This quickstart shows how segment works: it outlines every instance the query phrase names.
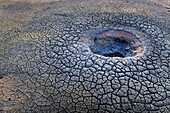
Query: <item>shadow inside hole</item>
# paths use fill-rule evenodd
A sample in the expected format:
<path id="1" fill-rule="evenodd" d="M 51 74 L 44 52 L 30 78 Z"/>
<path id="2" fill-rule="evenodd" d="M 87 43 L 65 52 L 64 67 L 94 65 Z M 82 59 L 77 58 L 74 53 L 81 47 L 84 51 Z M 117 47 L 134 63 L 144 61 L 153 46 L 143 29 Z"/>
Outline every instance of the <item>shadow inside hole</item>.
<path id="1" fill-rule="evenodd" d="M 108 57 L 119 57 L 124 58 L 125 57 L 122 53 L 116 52 L 113 53 L 103 54 L 103 56 Z"/>

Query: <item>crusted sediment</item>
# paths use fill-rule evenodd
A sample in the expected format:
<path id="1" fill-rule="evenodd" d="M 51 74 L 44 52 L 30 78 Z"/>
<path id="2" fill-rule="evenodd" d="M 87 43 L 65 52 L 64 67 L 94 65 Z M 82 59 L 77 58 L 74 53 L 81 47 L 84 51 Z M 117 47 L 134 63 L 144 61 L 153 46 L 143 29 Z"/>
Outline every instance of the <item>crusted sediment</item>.
<path id="1" fill-rule="evenodd" d="M 84 13 L 74 14 L 70 13 L 64 14 L 56 13 L 54 14 L 37 20 L 37 18 L 22 26 L 20 33 L 29 32 L 39 32 L 40 34 L 38 40 L 22 41 L 12 47 L 7 49 L 4 55 L 0 57 L 2 62 L 0 66 L 1 74 L 17 77 L 18 82 L 11 92 L 12 98 L 0 99 L 1 110 L 12 112 L 91 112 L 131 112 L 170 112 L 170 53 L 169 34 L 166 29 L 162 28 L 157 21 L 151 19 L 151 18 L 133 14 L 117 13 Z M 113 57 L 107 57 L 100 55 L 94 54 L 90 49 L 84 38 L 83 34 L 92 29 L 108 29 L 106 28 L 121 29 L 134 33 L 139 39 L 142 44 L 143 48 L 142 54 L 138 56 L 125 58 Z"/>

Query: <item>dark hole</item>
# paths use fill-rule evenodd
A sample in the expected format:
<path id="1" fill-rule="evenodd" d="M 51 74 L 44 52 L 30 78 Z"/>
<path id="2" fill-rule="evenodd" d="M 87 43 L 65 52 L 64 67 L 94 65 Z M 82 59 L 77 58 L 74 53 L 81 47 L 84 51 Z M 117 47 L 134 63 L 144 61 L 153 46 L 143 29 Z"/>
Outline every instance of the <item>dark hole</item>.
<path id="1" fill-rule="evenodd" d="M 2 77 L 4 76 L 0 76 L 0 79 L 4 78 Z"/>
<path id="2" fill-rule="evenodd" d="M 104 54 L 104 56 L 109 57 L 119 57 L 123 58 L 126 57 L 122 54 L 118 52 L 113 52 L 115 53 Z"/>
<path id="3" fill-rule="evenodd" d="M 94 38 L 94 42 L 96 42 L 97 38 L 95 36 Z"/>

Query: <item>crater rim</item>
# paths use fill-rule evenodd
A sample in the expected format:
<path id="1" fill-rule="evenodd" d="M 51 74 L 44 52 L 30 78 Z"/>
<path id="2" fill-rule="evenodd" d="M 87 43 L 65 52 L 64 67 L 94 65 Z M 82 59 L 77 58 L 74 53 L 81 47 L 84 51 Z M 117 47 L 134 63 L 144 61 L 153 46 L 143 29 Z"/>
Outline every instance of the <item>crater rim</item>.
<path id="1" fill-rule="evenodd" d="M 107 29 L 96 29 L 90 30 L 83 34 L 83 39 L 84 41 L 87 45 L 92 53 L 94 53 L 94 54 L 106 57 L 109 57 L 126 58 L 140 56 L 144 51 L 144 47 L 141 41 L 139 36 L 132 31 L 132 32 L 128 30 L 116 28 L 111 28 Z"/>

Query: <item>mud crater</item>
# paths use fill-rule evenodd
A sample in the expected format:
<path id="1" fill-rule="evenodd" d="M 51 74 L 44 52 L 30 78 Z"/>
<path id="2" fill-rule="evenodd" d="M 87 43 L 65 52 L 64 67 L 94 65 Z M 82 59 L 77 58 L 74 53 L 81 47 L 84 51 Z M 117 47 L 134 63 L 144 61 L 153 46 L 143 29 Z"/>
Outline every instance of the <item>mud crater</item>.
<path id="1" fill-rule="evenodd" d="M 139 55 L 143 52 L 143 46 L 141 42 L 138 37 L 137 37 L 132 33 L 128 31 L 117 29 L 111 29 L 107 30 L 91 31 L 89 33 L 87 32 L 84 36 L 85 39 L 88 46 L 93 53 L 96 54 L 107 57 L 121 57 L 119 58 L 131 57 Z"/>

